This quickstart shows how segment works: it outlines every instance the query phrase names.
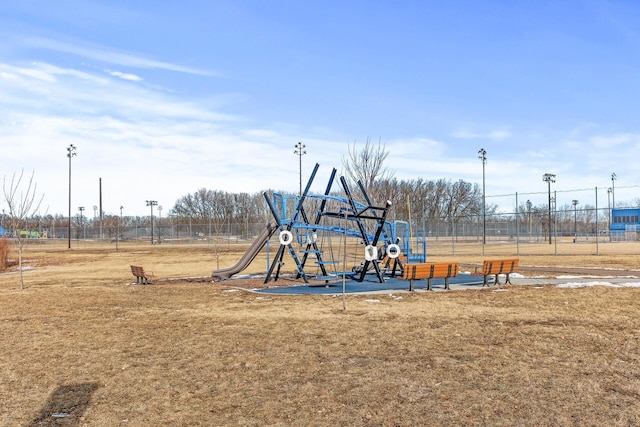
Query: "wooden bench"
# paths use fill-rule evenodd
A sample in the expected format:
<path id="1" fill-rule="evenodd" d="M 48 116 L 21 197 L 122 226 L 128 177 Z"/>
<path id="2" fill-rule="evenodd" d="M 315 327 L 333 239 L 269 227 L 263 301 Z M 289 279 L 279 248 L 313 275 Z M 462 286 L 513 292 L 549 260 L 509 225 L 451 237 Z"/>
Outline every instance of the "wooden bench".
<path id="1" fill-rule="evenodd" d="M 410 281 L 410 291 L 413 291 L 413 280 L 427 279 L 427 289 L 431 291 L 431 280 L 435 278 L 445 278 L 445 289 L 449 290 L 449 278 L 457 276 L 459 268 L 459 262 L 433 262 L 431 263 L 405 264 L 402 279 Z"/>
<path id="2" fill-rule="evenodd" d="M 483 283 L 483 287 L 488 285 L 488 277 L 491 275 L 495 275 L 495 284 L 498 285 L 500 284 L 498 275 L 505 274 L 506 276 L 505 284 L 511 284 L 509 275 L 517 270 L 519 262 L 519 258 L 514 258 L 512 259 L 485 260 L 483 264 L 482 275 L 484 276 Z"/>
<path id="3" fill-rule="evenodd" d="M 136 277 L 136 284 L 151 284 L 150 280 L 157 278 L 152 272 L 146 272 L 142 266 L 138 266 L 130 265 L 132 274 Z"/>

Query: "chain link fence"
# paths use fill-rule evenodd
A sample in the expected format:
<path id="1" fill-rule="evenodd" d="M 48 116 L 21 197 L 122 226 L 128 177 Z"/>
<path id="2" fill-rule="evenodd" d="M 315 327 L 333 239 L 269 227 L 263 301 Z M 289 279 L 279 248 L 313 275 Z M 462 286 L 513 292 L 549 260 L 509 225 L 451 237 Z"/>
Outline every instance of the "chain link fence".
<path id="1" fill-rule="evenodd" d="M 481 215 L 441 218 L 430 221 L 414 221 L 411 225 L 411 236 L 425 236 L 430 247 L 457 253 L 467 247 L 489 246 L 504 247 L 505 254 L 526 253 L 526 247 L 531 244 L 560 243 L 592 244 L 638 240 L 640 230 L 630 227 L 627 231 L 613 235 L 609 233 L 610 218 L 608 209 L 582 208 L 551 210 L 551 216 L 546 212 L 505 213 L 485 217 Z M 100 242 L 103 247 L 115 246 L 119 243 L 128 242 L 169 245 L 203 245 L 223 242 L 227 244 L 252 242 L 263 229 L 266 222 L 257 223 L 248 221 L 222 224 L 191 222 L 176 224 L 166 221 L 154 222 L 153 228 L 148 220 L 147 224 L 99 228 L 99 224 L 89 223 L 82 226 L 73 224 L 71 228 L 71 239 L 76 247 L 84 242 Z M 34 242 L 43 238 L 60 246 L 67 244 L 69 227 L 42 227 L 38 233 L 34 233 Z M 583 253 L 582 249 L 575 253 Z"/>
<path id="2" fill-rule="evenodd" d="M 425 236 L 432 252 L 457 253 L 464 251 L 476 253 L 479 247 L 492 246 L 495 254 L 512 254 L 526 254 L 528 245 L 548 243 L 555 247 L 558 243 L 596 244 L 591 253 L 598 253 L 597 244 L 637 241 L 639 235 L 636 227 L 627 227 L 624 232 L 610 234 L 611 210 L 615 203 L 611 189 L 595 189 L 587 189 L 487 196 L 487 203 L 498 207 L 501 213 L 486 215 L 448 215 L 426 221 L 416 214 L 411 222 L 411 236 Z M 150 217 L 124 218 L 112 217 L 110 223 L 88 218 L 72 221 L 70 229 L 66 222 L 40 222 L 30 225 L 29 237 L 44 238 L 55 241 L 57 245 L 65 245 L 68 237 L 77 245 L 85 241 L 97 241 L 105 247 L 114 246 L 121 242 L 131 242 L 170 245 L 199 245 L 225 242 L 229 244 L 251 242 L 263 229 L 268 218 L 261 222 L 249 221 L 248 217 L 242 221 L 230 222 L 204 222 L 186 218 L 153 218 L 153 223 Z M 635 187 L 616 189 L 626 199 L 632 197 L 636 191 Z M 585 249 L 576 246 L 575 254 L 583 254 Z M 563 253 L 573 253 L 570 246 L 563 249 Z"/>

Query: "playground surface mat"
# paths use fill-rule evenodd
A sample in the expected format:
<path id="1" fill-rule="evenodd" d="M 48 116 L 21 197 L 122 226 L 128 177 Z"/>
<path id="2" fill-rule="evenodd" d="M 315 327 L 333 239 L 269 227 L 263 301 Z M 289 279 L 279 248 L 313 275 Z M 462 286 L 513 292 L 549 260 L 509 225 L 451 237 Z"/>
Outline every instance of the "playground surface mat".
<path id="1" fill-rule="evenodd" d="M 301 284 L 279 287 L 273 287 L 255 290 L 257 292 L 267 294 L 294 295 L 308 294 L 327 295 L 341 294 L 343 291 L 343 281 L 341 277 L 326 283 L 322 281 L 309 284 Z M 344 292 L 348 294 L 369 293 L 386 293 L 396 291 L 409 291 L 410 284 L 408 280 L 403 280 L 399 278 L 388 278 L 382 283 L 372 277 L 362 282 L 347 278 L 344 282 Z M 483 280 L 483 276 L 479 276 L 467 274 L 461 274 L 456 277 L 449 278 L 450 290 L 458 290 L 476 288 L 482 287 Z M 437 291 L 445 290 L 445 283 L 444 279 L 432 279 L 432 290 Z M 419 291 L 427 291 L 427 280 L 414 280 L 413 283 L 414 290 Z M 489 284 L 493 284 L 492 280 Z"/>
<path id="2" fill-rule="evenodd" d="M 531 276 L 527 277 L 517 273 L 512 274 L 511 285 L 521 285 L 540 286 L 551 285 L 561 287 L 580 287 L 597 285 L 619 287 L 640 287 L 640 276 L 635 272 L 610 270 L 574 269 L 575 275 Z M 260 287 L 255 287 L 251 290 L 259 293 L 277 295 L 337 295 L 343 293 L 343 283 L 341 279 L 333 280 L 328 283 L 312 280 L 310 284 L 305 284 L 299 279 L 288 279 L 270 282 Z M 409 281 L 398 278 L 388 278 L 383 284 L 369 276 L 366 281 L 360 282 L 347 278 L 344 283 L 344 294 L 368 294 L 402 292 L 409 292 Z M 450 290 L 479 290 L 483 289 L 496 291 L 505 290 L 502 286 L 495 286 L 493 275 L 488 278 L 489 287 L 482 287 L 483 276 L 462 273 L 457 276 L 449 279 Z M 414 280 L 413 287 L 415 292 L 427 292 L 427 280 Z M 432 291 L 445 291 L 444 279 L 432 279 Z M 499 285 L 505 284 L 505 277 L 501 275 Z"/>

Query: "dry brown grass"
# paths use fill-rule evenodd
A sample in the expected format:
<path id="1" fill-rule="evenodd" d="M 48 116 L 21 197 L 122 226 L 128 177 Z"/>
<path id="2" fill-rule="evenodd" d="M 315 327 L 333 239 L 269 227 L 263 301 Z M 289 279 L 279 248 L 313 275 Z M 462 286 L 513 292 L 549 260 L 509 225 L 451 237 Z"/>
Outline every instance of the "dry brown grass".
<path id="1" fill-rule="evenodd" d="M 132 286 L 129 264 L 141 264 L 161 277 L 209 276 L 216 264 L 211 247 L 125 246 L 119 250 L 95 248 L 67 251 L 31 246 L 25 256 L 33 269 L 25 273 L 26 290 L 19 290 L 15 273 L 0 274 L 0 425 L 175 426 L 307 426 L 311 425 L 398 426 L 441 425 L 631 426 L 640 424 L 640 320 L 638 316 L 640 289 L 589 288 L 579 289 L 513 286 L 500 292 L 481 290 L 348 297 L 346 312 L 340 298 L 325 296 L 274 296 L 231 289 L 240 282 L 214 284 L 162 281 L 152 286 Z M 562 259 L 540 255 L 520 257 L 523 265 L 598 265 L 614 269 L 637 264 L 639 256 L 615 254 Z M 221 259 L 221 266 L 228 266 L 240 257 L 243 247 L 229 247 L 230 255 Z M 257 260 L 251 268 L 264 273 L 265 260 Z M 50 415 L 57 411 L 71 414 L 55 422 Z M 483 258 L 473 253 L 460 260 L 472 263 Z"/>

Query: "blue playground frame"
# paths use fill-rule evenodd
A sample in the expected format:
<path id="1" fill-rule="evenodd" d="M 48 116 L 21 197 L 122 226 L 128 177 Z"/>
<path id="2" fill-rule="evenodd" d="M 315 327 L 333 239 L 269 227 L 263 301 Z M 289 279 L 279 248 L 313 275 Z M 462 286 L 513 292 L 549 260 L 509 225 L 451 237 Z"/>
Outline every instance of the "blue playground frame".
<path id="1" fill-rule="evenodd" d="M 344 197 L 331 194 L 336 178 L 337 169 L 332 169 L 324 194 L 311 194 L 310 189 L 320 165 L 316 164 L 304 190 L 300 196 L 275 193 L 270 196 L 266 191 L 263 195 L 275 222 L 275 231 L 279 231 L 279 247 L 268 269 L 264 283 L 268 283 L 271 279 L 278 281 L 285 253 L 289 253 L 296 266 L 296 278 L 302 278 L 305 283 L 309 283 L 309 278 L 326 278 L 333 277 L 326 268 L 331 264 L 336 264 L 340 262 L 325 255 L 325 251 L 319 246 L 316 236 L 319 231 L 354 237 L 360 239 L 365 248 L 364 259 L 351 271 L 340 274 L 348 274 L 351 280 L 362 282 L 368 277 L 374 277 L 379 283 L 384 283 L 387 277 L 394 277 L 403 271 L 405 262 L 426 262 L 426 233 L 420 229 L 416 235 L 416 251 L 412 250 L 410 243 L 410 225 L 403 221 L 386 221 L 392 204 L 388 201 L 384 206 L 374 206 L 361 182 L 357 183 L 365 202 L 356 200 L 344 177 L 340 177 L 339 181 Z M 307 265 L 312 259 L 314 268 L 320 268 L 320 276 L 316 277 L 306 271 Z M 293 246 L 294 241 L 305 248 L 297 252 Z M 336 225 L 339 219 L 351 225 L 343 227 Z M 312 215 L 307 212 L 314 206 Z"/>

